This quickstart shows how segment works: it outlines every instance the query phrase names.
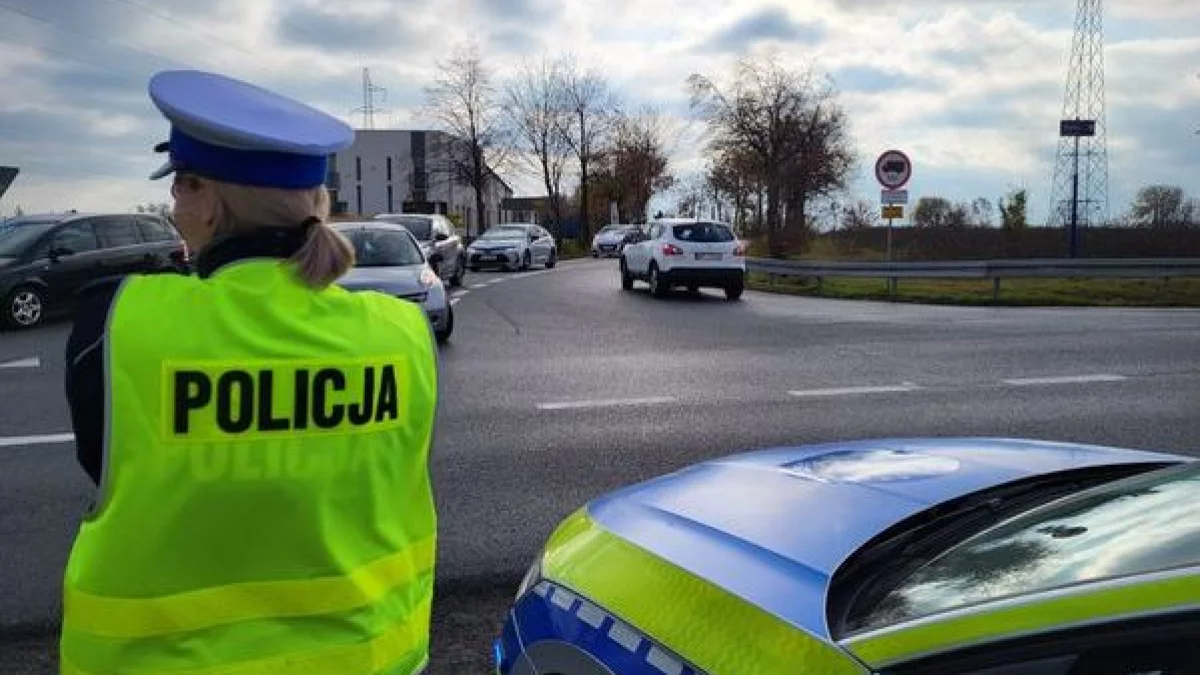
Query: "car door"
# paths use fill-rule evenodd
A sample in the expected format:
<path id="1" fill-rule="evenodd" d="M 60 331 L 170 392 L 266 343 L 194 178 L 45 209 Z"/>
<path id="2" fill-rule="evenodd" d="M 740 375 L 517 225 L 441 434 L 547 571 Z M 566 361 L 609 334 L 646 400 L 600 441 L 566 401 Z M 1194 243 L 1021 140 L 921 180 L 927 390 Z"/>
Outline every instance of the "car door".
<path id="1" fill-rule="evenodd" d="M 100 276 L 102 269 L 100 244 L 91 222 L 85 219 L 67 223 L 51 232 L 38 244 L 32 257 L 40 267 L 38 273 L 47 285 L 47 300 L 50 305 L 69 305 L 81 288 Z"/>
<path id="2" fill-rule="evenodd" d="M 161 217 L 153 215 L 139 215 L 134 218 L 144 241 L 145 251 L 154 256 L 153 269 L 147 271 L 157 271 L 170 268 L 181 269 L 185 267 L 187 263 L 185 247 L 181 238 L 169 224 Z"/>
<path id="3" fill-rule="evenodd" d="M 543 263 L 548 262 L 554 247 L 554 239 L 548 231 L 538 226 L 535 230 L 538 236 L 536 244 L 538 248 L 539 262 Z"/>
<path id="4" fill-rule="evenodd" d="M 132 216 L 115 215 L 95 217 L 92 221 L 99 239 L 103 255 L 101 261 L 105 277 L 154 271 L 157 267 L 154 254 L 147 246 Z"/>
<path id="5" fill-rule="evenodd" d="M 635 244 L 627 248 L 633 251 L 632 261 L 628 263 L 630 270 L 637 274 L 643 275 L 648 274 L 649 264 L 651 257 L 651 248 L 662 230 L 662 226 L 658 225 L 651 225 L 647 235 Z"/>

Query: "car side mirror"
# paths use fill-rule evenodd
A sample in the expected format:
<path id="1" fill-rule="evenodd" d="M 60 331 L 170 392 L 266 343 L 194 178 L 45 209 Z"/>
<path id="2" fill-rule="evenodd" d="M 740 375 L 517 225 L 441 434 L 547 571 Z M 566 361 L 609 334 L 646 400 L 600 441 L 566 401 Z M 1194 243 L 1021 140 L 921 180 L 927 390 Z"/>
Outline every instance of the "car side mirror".
<path id="1" fill-rule="evenodd" d="M 435 241 L 441 242 L 446 241 L 450 238 L 449 235 L 443 232 L 440 232 L 435 235 Z"/>

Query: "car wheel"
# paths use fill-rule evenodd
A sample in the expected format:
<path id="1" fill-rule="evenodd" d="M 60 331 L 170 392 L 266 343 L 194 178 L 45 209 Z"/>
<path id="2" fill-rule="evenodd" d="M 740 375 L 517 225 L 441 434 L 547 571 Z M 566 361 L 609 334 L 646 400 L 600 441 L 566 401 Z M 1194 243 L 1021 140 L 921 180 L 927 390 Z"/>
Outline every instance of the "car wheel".
<path id="1" fill-rule="evenodd" d="M 662 280 L 658 269 L 656 265 L 652 263 L 650 269 L 650 276 L 649 283 L 651 293 L 656 297 L 662 298 L 667 296 L 670 290 L 669 285 Z"/>
<path id="2" fill-rule="evenodd" d="M 452 287 L 461 287 L 463 282 L 463 278 L 466 271 L 466 261 L 460 258 L 458 261 L 455 272 L 449 281 Z"/>
<path id="3" fill-rule="evenodd" d="M 634 280 L 627 267 L 625 258 L 620 258 L 621 285 L 622 289 L 628 291 L 633 289 Z"/>
<path id="4" fill-rule="evenodd" d="M 439 344 L 443 344 L 448 341 L 453 331 L 454 325 L 454 315 L 452 307 L 448 306 L 447 309 L 447 321 L 445 329 L 435 331 L 435 336 L 436 340 Z"/>
<path id="5" fill-rule="evenodd" d="M 556 249 L 552 249 L 548 259 L 547 260 L 544 266 L 548 269 L 551 269 L 555 267 L 557 260 L 557 253 Z"/>
<path id="6" fill-rule="evenodd" d="M 523 256 L 520 268 L 522 271 L 530 269 L 531 265 L 531 254 L 527 249 Z"/>
<path id="7" fill-rule="evenodd" d="M 8 326 L 21 329 L 34 327 L 41 323 L 44 318 L 45 310 L 45 301 L 40 291 L 32 287 L 25 286 L 15 289 L 7 298 L 5 304 L 4 321 Z"/>
<path id="8" fill-rule="evenodd" d="M 470 272 L 474 273 L 478 273 L 481 269 L 477 266 L 473 266 L 469 268 Z"/>
<path id="9" fill-rule="evenodd" d="M 744 282 L 740 280 L 725 287 L 725 294 L 728 301 L 736 301 L 742 296 L 744 289 Z"/>

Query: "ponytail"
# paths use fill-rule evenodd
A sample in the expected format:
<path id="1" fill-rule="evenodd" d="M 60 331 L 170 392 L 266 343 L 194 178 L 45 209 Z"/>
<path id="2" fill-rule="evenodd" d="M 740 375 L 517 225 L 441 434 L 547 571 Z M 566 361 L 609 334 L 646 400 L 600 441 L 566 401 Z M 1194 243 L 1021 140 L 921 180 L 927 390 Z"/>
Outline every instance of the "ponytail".
<path id="1" fill-rule="evenodd" d="M 291 259 L 297 266 L 297 272 L 302 280 L 311 287 L 319 289 L 327 286 L 347 272 L 355 263 L 354 248 L 346 238 L 319 219 L 313 218 L 306 226 L 307 231 L 305 243 Z"/>

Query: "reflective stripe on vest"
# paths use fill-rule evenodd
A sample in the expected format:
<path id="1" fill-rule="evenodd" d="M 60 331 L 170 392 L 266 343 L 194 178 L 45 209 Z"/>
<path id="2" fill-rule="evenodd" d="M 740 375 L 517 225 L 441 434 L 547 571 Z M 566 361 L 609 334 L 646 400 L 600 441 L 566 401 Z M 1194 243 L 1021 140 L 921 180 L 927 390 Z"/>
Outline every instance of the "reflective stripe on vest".
<path id="1" fill-rule="evenodd" d="M 761 675 L 792 674 L 800 671 L 833 675 L 866 673 L 852 659 L 837 648 L 626 541 L 600 527 L 582 509 L 563 522 L 549 540 L 542 562 L 543 576 L 570 589 L 628 623 L 706 672 L 724 675 Z"/>
<path id="2" fill-rule="evenodd" d="M 427 320 L 418 306 L 379 294 L 304 288 L 287 262 L 256 260 L 230 265 L 208 279 L 170 275 L 129 278 L 116 298 L 106 339 L 107 410 L 105 471 L 100 501 L 81 526 L 67 566 L 61 651 L 62 672 L 78 675 L 140 674 L 253 675 L 272 673 L 371 675 L 412 675 L 427 661 L 437 521 L 427 467 L 437 389 L 435 349 Z"/>

